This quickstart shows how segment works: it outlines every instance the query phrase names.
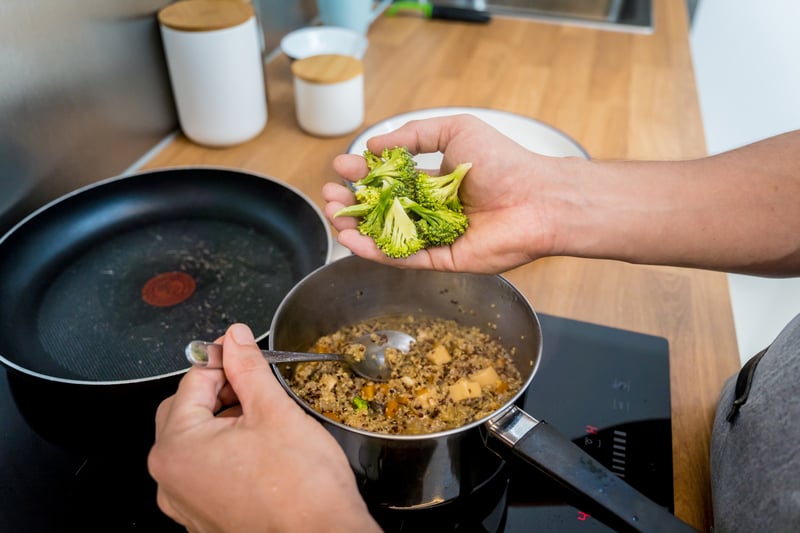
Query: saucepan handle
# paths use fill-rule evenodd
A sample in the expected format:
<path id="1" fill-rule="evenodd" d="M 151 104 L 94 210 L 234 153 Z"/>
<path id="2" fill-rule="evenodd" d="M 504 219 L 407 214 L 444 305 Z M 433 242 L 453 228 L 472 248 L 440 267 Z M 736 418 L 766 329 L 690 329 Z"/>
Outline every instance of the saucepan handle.
<path id="1" fill-rule="evenodd" d="M 501 452 L 510 450 L 512 454 L 530 464 L 564 486 L 576 493 L 593 507 L 614 518 L 619 522 L 616 527 L 632 531 L 653 532 L 686 532 L 695 530 L 677 518 L 666 509 L 640 493 L 564 436 L 554 427 L 527 414 L 516 406 L 512 407 L 487 422 L 486 426 L 491 436 L 505 445 L 501 450 L 494 449 Z"/>

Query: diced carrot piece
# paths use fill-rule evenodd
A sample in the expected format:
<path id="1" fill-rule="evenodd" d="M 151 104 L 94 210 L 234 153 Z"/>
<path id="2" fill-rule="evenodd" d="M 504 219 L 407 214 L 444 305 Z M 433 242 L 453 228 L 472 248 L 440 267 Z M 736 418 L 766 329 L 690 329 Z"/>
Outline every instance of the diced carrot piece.
<path id="1" fill-rule="evenodd" d="M 437 405 L 437 402 L 432 392 L 425 388 L 424 388 L 417 391 L 415 401 L 415 405 L 419 406 L 426 409 L 431 408 Z"/>
<path id="2" fill-rule="evenodd" d="M 335 413 L 331 412 L 323 412 L 323 415 L 332 420 L 336 422 L 340 422 L 342 421 L 340 417 L 340 416 Z"/>
<path id="3" fill-rule="evenodd" d="M 364 399 L 370 401 L 374 399 L 375 395 L 375 387 L 373 383 L 368 383 L 362 387 L 360 396 Z"/>
<path id="4" fill-rule="evenodd" d="M 395 417 L 399 408 L 399 403 L 395 400 L 390 400 L 387 404 L 385 410 L 385 415 L 390 418 Z"/>

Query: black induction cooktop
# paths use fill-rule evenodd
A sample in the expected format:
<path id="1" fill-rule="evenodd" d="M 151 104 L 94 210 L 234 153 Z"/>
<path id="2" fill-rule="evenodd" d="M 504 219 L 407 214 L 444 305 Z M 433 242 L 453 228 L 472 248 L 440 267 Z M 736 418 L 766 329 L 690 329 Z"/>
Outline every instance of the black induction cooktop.
<path id="1" fill-rule="evenodd" d="M 540 314 L 544 343 L 541 365 L 524 399 L 523 409 L 535 418 L 547 421 L 642 493 L 672 511 L 673 499 L 669 364 L 669 348 L 666 339 L 553 316 Z M 0 375 L 0 532 L 114 531 L 170 532 L 184 530 L 157 510 L 154 484 L 147 474 L 146 461 L 149 443 L 132 443 L 128 449 L 119 448 L 83 453 L 53 444 L 31 429 L 16 404 L 5 374 Z M 553 532 L 599 532 L 612 530 L 583 510 L 581 500 L 528 467 L 509 462 L 495 477 L 464 500 L 424 514 L 375 514 L 386 531 L 422 531 L 421 526 L 444 531 Z"/>

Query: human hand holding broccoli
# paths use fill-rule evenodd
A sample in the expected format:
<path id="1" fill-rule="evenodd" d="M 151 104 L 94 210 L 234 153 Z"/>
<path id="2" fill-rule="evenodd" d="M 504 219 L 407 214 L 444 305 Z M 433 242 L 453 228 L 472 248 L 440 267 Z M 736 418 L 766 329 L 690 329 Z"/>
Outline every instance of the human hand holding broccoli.
<path id="1" fill-rule="evenodd" d="M 432 244 L 402 259 L 388 257 L 378 246 L 373 238 L 363 235 L 359 230 L 361 219 L 369 208 L 353 205 L 370 202 L 367 196 L 375 192 L 358 192 L 358 199 L 352 189 L 337 182 L 327 183 L 322 190 L 326 202 L 325 213 L 338 233 L 338 241 L 354 253 L 371 260 L 400 267 L 483 273 L 501 273 L 542 256 L 557 254 L 555 232 L 562 221 L 552 211 L 551 206 L 561 206 L 559 188 L 570 185 L 573 162 L 565 161 L 572 158 L 550 158 L 529 151 L 472 115 L 454 115 L 410 122 L 393 132 L 370 139 L 367 145 L 373 155 L 398 146 L 405 146 L 410 154 L 442 152 L 443 157 L 440 175 L 454 174 L 459 164 L 472 162 L 467 177 L 462 179 L 458 188 L 458 198 L 468 219 L 468 229 L 448 246 Z M 371 167 L 362 155 L 343 154 L 334 159 L 334 169 L 344 178 L 355 183 L 367 176 Z M 334 216 L 346 207 L 352 209 L 349 216 Z M 424 172 L 430 179 L 437 179 L 436 171 L 431 170 Z M 406 212 L 413 206 L 405 200 Z"/>

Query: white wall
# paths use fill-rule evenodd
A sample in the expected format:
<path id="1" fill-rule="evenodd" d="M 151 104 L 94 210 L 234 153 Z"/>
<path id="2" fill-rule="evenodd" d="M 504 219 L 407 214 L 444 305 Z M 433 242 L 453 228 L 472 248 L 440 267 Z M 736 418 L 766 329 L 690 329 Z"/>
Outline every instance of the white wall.
<path id="1" fill-rule="evenodd" d="M 697 82 L 709 153 L 718 153 L 775 134 L 800 128 L 800 0 L 699 0 L 695 14 L 691 40 Z M 784 325 L 800 311 L 800 278 L 777 280 L 730 274 L 729 278 L 741 358 L 743 362 L 771 342 Z"/>

